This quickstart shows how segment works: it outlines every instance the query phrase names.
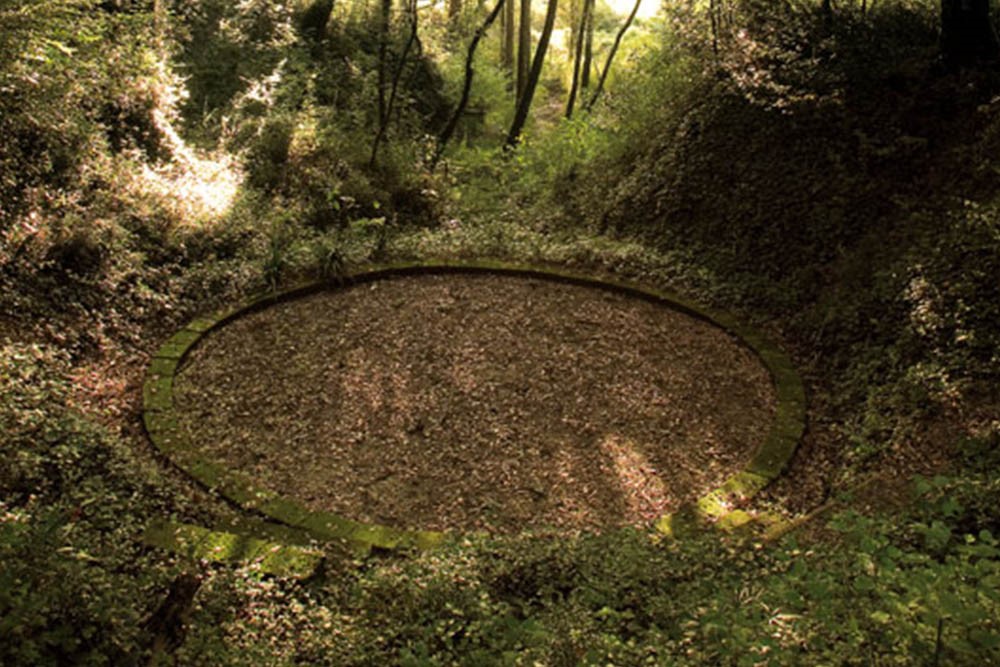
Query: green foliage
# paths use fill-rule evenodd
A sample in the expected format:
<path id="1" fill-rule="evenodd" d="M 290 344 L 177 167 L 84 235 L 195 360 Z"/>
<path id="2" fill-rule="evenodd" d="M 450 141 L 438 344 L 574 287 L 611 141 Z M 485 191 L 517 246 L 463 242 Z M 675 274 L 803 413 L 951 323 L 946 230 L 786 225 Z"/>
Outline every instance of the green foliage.
<path id="1" fill-rule="evenodd" d="M 51 348 L 29 345 L 5 345 L 0 350 L 0 420 L 4 455 L 0 461 L 0 638 L 0 662 L 6 665 L 122 664 L 137 658 L 145 641 L 142 628 L 151 589 L 162 585 L 167 569 L 141 552 L 135 539 L 145 522 L 141 514 L 155 512 L 165 496 L 131 455 L 127 447 L 67 407 L 69 387 L 66 355 Z"/>
<path id="2" fill-rule="evenodd" d="M 1000 316 L 1000 289 L 995 278 L 1000 270 L 1000 218 L 994 201 L 982 207 L 970 202 L 952 218 L 936 221 L 937 233 L 928 234 L 915 245 L 907 258 L 909 268 L 906 300 L 912 332 L 920 340 L 932 362 L 950 369 L 962 369 L 962 374 L 974 379 L 993 378 L 1000 374 L 1000 334 L 997 329 Z"/>
<path id="3" fill-rule="evenodd" d="M 259 111 L 268 107 L 271 77 L 278 72 L 286 50 L 294 43 L 295 37 L 289 3 L 255 1 L 235 3 L 217 0 L 207 2 L 179 0 L 175 9 L 178 20 L 175 25 L 182 49 L 179 56 L 187 76 L 186 87 L 188 92 L 182 111 L 190 129 L 200 131 L 208 139 L 226 127 L 229 104 L 243 95 L 245 104 Z"/>
<path id="4" fill-rule="evenodd" d="M 100 12 L 92 0 L 60 0 L 54 3 L 31 0 L 5 0 L 0 6 L 0 135 L 0 228 L 6 231 L 19 212 L 49 207 L 57 191 L 72 191 L 79 183 L 89 162 L 107 148 L 119 152 L 137 148 L 156 158 L 160 153 L 160 132 L 152 112 L 160 96 L 168 94 L 175 82 L 147 56 L 153 45 L 143 24 L 148 20 L 148 14 L 123 15 Z M 129 40 L 117 38 L 127 32 Z"/>
<path id="5" fill-rule="evenodd" d="M 347 265 L 347 260 L 337 237 L 324 237 L 314 245 L 319 277 L 324 280 L 335 280 L 341 278 L 346 271 Z"/>
<path id="6" fill-rule="evenodd" d="M 264 283 L 273 291 L 280 285 L 291 264 L 290 252 L 292 243 L 286 223 L 279 218 L 273 222 L 269 233 L 266 239 L 266 249 L 263 259 L 262 274 Z"/>
<path id="7" fill-rule="evenodd" d="M 291 661 L 319 658 L 318 664 L 633 664 L 750 665 L 765 660 L 778 664 L 927 664 L 939 650 L 943 664 L 969 664 L 997 658 L 1000 552 L 991 531 L 977 527 L 970 534 L 959 527 L 963 513 L 951 498 L 971 491 L 966 482 L 941 478 L 924 487 L 922 507 L 902 517 L 886 518 L 846 513 L 829 524 L 837 536 L 822 545 L 803 545 L 791 540 L 766 549 L 745 538 L 724 538 L 708 533 L 680 542 L 657 542 L 641 531 L 622 531 L 557 540 L 547 537 L 476 538 L 406 560 L 390 559 L 319 584 L 309 592 L 271 589 L 264 618 L 280 608 L 291 609 L 304 624 L 274 647 L 270 658 Z M 197 623 L 199 639 L 185 649 L 224 644 L 228 655 L 260 650 L 260 638 L 242 614 L 217 606 L 214 620 Z M 237 608 L 261 599 L 259 589 L 251 588 L 226 599 Z M 331 626 L 321 632 L 310 619 L 326 617 Z M 936 629 L 943 618 L 940 647 Z"/>
<path id="8" fill-rule="evenodd" d="M 284 181 L 284 171 L 289 159 L 295 124 L 295 117 L 272 115 L 262 124 L 256 141 L 251 145 L 246 158 L 246 167 L 250 184 L 266 192 L 272 192 Z"/>

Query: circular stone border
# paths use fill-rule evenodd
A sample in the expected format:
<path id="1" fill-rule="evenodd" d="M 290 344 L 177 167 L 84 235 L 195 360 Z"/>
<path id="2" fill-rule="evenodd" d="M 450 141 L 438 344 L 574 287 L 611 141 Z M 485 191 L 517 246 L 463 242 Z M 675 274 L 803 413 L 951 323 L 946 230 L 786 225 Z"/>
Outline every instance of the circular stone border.
<path id="1" fill-rule="evenodd" d="M 346 540 L 367 547 L 390 549 L 410 547 L 429 548 L 444 542 L 449 533 L 403 529 L 355 521 L 329 512 L 315 511 L 263 487 L 244 474 L 228 469 L 202 455 L 185 436 L 174 413 L 173 386 L 175 372 L 204 335 L 239 317 L 282 302 L 326 290 L 370 282 L 394 276 L 457 273 L 490 273 L 541 279 L 613 291 L 662 305 L 711 323 L 737 338 L 763 362 L 774 382 L 777 404 L 774 420 L 766 438 L 746 467 L 692 504 L 654 521 L 654 529 L 665 535 L 672 535 L 692 521 L 709 521 L 729 529 L 750 521 L 749 515 L 731 507 L 759 492 L 782 472 L 795 451 L 805 429 L 806 411 L 804 384 L 787 356 L 763 335 L 725 313 L 708 310 L 673 294 L 618 281 L 588 277 L 560 270 L 487 261 L 406 263 L 374 266 L 344 276 L 336 282 L 316 282 L 251 298 L 235 306 L 193 320 L 169 339 L 154 354 L 143 388 L 143 421 L 151 442 L 167 459 L 204 486 L 246 510 L 256 511 L 271 519 L 304 530 L 322 540 Z"/>

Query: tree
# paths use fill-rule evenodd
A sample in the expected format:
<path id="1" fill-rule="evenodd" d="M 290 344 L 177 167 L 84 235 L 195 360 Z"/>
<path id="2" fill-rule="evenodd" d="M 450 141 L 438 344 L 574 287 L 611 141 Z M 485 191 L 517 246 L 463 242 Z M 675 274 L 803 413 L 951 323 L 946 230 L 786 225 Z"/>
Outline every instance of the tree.
<path id="1" fill-rule="evenodd" d="M 941 11 L 941 44 L 943 56 L 951 65 L 968 65 L 978 61 L 995 60 L 1000 52 L 1000 44 L 991 22 L 989 0 L 942 0 Z"/>
<path id="2" fill-rule="evenodd" d="M 517 106 L 514 119 L 506 140 L 506 147 L 511 148 L 516 146 L 520 139 L 521 132 L 526 121 L 533 96 L 539 80 L 547 49 L 555 22 L 558 5 L 558 0 L 549 0 L 544 25 L 525 86 Z"/>
<path id="3" fill-rule="evenodd" d="M 387 100 L 384 90 L 380 90 L 380 115 L 377 133 L 373 142 L 369 162 L 369 169 L 376 165 L 379 148 L 386 136 L 397 96 L 400 81 L 409 55 L 415 43 L 419 43 L 418 30 L 418 15 L 417 0 L 410 0 L 408 7 L 408 12 L 410 20 L 410 31 L 402 53 L 397 64 L 392 79 Z M 387 5 L 392 0 L 386 0 Z M 388 66 L 383 64 L 383 68 Z"/>
<path id="4" fill-rule="evenodd" d="M 378 30 L 379 34 L 377 69 L 378 103 L 378 121 L 380 125 L 385 124 L 387 113 L 387 102 L 386 98 L 388 78 L 388 54 L 389 32 L 392 8 L 392 0 L 381 0 Z"/>
<path id="5" fill-rule="evenodd" d="M 502 22 L 501 49 L 501 64 L 506 72 L 512 73 L 514 68 L 515 42 L 515 1 L 503 2 Z"/>
<path id="6" fill-rule="evenodd" d="M 531 0 L 520 0 L 520 13 L 518 31 L 518 44 L 516 90 L 516 99 L 519 104 L 524 94 L 529 75 L 531 52 Z"/>
<path id="7" fill-rule="evenodd" d="M 579 21 L 579 26 L 575 33 L 576 37 L 573 44 L 572 75 L 572 80 L 565 113 L 567 119 L 572 118 L 573 112 L 578 90 L 580 86 L 580 73 L 581 63 L 583 59 L 584 41 L 583 37 L 588 23 L 588 12 L 591 6 L 590 0 L 584 0 L 582 4 L 582 11 Z"/>
<path id="8" fill-rule="evenodd" d="M 584 0 L 584 16 L 586 17 L 583 32 L 584 45 L 580 79 L 580 85 L 582 89 L 588 89 L 590 86 L 590 76 L 592 68 L 593 54 L 594 21 L 595 7 L 595 0 Z"/>
<path id="9" fill-rule="evenodd" d="M 448 143 L 452 137 L 468 104 L 474 73 L 473 64 L 476 50 L 480 41 L 506 5 L 513 6 L 513 1 L 498 0 L 497 4 L 481 26 L 477 29 L 469 45 L 465 66 L 465 76 L 461 98 L 454 112 L 439 137 L 438 144 L 430 164 L 430 169 L 433 171 L 441 157 Z"/>
<path id="10" fill-rule="evenodd" d="M 333 0 L 313 0 L 302 12 L 297 23 L 300 32 L 307 41 L 314 44 L 320 42 L 325 38 L 327 25 L 331 17 L 334 4 Z"/>
<path id="11" fill-rule="evenodd" d="M 606 80 L 607 75 L 610 70 L 613 60 L 619 47 L 624 35 L 633 22 L 636 16 L 642 0 L 636 0 L 635 4 L 631 12 L 617 34 L 610 50 L 608 54 L 604 69 L 601 71 L 597 86 L 593 94 L 585 108 L 588 111 L 594 106 L 602 93 Z"/>

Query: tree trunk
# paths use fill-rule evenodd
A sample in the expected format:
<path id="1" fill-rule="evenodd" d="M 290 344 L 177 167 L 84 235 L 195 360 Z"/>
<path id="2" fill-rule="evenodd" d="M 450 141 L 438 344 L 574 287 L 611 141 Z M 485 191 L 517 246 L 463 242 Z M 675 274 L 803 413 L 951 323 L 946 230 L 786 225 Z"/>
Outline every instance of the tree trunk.
<path id="1" fill-rule="evenodd" d="M 1000 45 L 990 19 L 990 0 L 942 0 L 941 23 L 941 47 L 944 58 L 951 65 L 969 65 L 979 61 L 990 61 L 996 59 L 1000 50 Z"/>
<path id="2" fill-rule="evenodd" d="M 462 0 L 448 0 L 448 17 L 450 25 L 455 26 L 461 14 L 462 8 Z"/>
<path id="3" fill-rule="evenodd" d="M 592 68 L 593 56 L 594 19 L 595 7 L 595 0 L 584 0 L 586 21 L 583 33 L 585 42 L 584 43 L 583 60 L 581 68 L 581 77 L 580 84 L 581 88 L 587 90 L 590 86 L 590 76 Z"/>
<path id="4" fill-rule="evenodd" d="M 152 615 L 145 622 L 145 627 L 154 637 L 150 653 L 149 665 L 176 664 L 172 654 L 182 644 L 187 631 L 187 626 L 196 595 L 202 583 L 202 577 L 188 572 L 183 572 L 173 580 L 166 598 Z"/>
<path id="5" fill-rule="evenodd" d="M 381 0 L 379 20 L 379 39 L 377 68 L 378 104 L 378 121 L 381 126 L 386 121 L 387 111 L 386 97 L 388 76 L 388 64 L 387 60 L 389 36 L 389 29 L 391 18 L 392 0 Z"/>
<path id="6" fill-rule="evenodd" d="M 393 109 L 397 95 L 399 85 L 410 51 L 418 40 L 418 23 L 417 0 L 411 0 L 409 10 L 411 25 L 410 33 L 394 72 L 391 84 L 391 89 L 388 99 L 385 103 L 384 114 L 380 121 L 377 133 L 372 146 L 369 163 L 369 168 L 373 168 L 376 164 L 378 151 L 384 139 L 390 123 Z"/>
<path id="7" fill-rule="evenodd" d="M 718 56 L 719 52 L 719 23 L 718 0 L 710 0 L 709 5 L 710 25 L 711 29 L 712 47 L 713 55 Z"/>
<path id="8" fill-rule="evenodd" d="M 509 73 L 513 73 L 515 52 L 515 4 L 514 0 L 503 3 L 502 22 L 501 64 L 505 71 Z"/>
<path id="9" fill-rule="evenodd" d="M 529 76 L 531 53 L 531 0 L 520 0 L 520 15 L 518 31 L 517 87 L 516 101 L 519 105 L 524 94 Z"/>
<path id="10" fill-rule="evenodd" d="M 297 21 L 300 34 L 314 46 L 326 37 L 326 28 L 332 14 L 334 4 L 334 0 L 313 0 L 302 12 Z"/>
<path id="11" fill-rule="evenodd" d="M 631 12 L 617 34 L 608 55 L 603 71 L 601 71 L 597 86 L 591 98 L 586 107 L 588 111 L 594 106 L 602 92 L 614 57 L 626 32 L 633 22 L 636 16 L 642 0 L 637 0 Z"/>
<path id="12" fill-rule="evenodd" d="M 589 0 L 585 0 L 582 4 L 582 11 L 579 21 L 579 27 L 576 33 L 576 37 L 573 50 L 572 75 L 572 80 L 565 113 L 566 119 L 571 119 L 573 112 L 580 81 L 580 69 L 583 58 L 584 42 L 583 36 L 585 32 L 588 18 Z"/>
<path id="13" fill-rule="evenodd" d="M 497 4 L 481 26 L 476 31 L 469 45 L 465 66 L 465 75 L 462 93 L 459 103 L 449 121 L 439 136 L 438 143 L 430 164 L 430 170 L 433 171 L 442 156 L 447 145 L 455 131 L 467 106 L 470 95 L 474 72 L 473 66 L 475 53 L 480 41 L 506 5 L 513 6 L 513 0 L 498 0 Z"/>
<path id="14" fill-rule="evenodd" d="M 557 12 L 558 0 L 549 0 L 544 25 L 522 96 L 518 104 L 513 122 L 506 141 L 507 148 L 513 148 L 518 144 L 522 130 L 527 118 L 533 96 L 539 80 L 544 63 L 546 52 L 553 29 Z"/>

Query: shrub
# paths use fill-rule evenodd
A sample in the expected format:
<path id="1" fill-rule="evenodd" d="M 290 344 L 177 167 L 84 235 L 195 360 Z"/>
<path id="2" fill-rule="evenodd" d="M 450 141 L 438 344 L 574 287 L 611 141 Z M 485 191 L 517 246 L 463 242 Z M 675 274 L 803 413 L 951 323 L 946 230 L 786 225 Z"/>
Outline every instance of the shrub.
<path id="1" fill-rule="evenodd" d="M 161 586 L 169 573 L 164 563 L 143 552 L 137 538 L 147 518 L 162 509 L 165 495 L 131 456 L 125 446 L 66 406 L 69 390 L 67 356 L 51 348 L 29 345 L 8 345 L 0 348 L 0 427 L 5 455 L 0 459 L 0 637 L 0 662 L 6 665 L 123 664 L 134 662 L 142 653 L 145 640 L 142 627 L 151 590 Z"/>

